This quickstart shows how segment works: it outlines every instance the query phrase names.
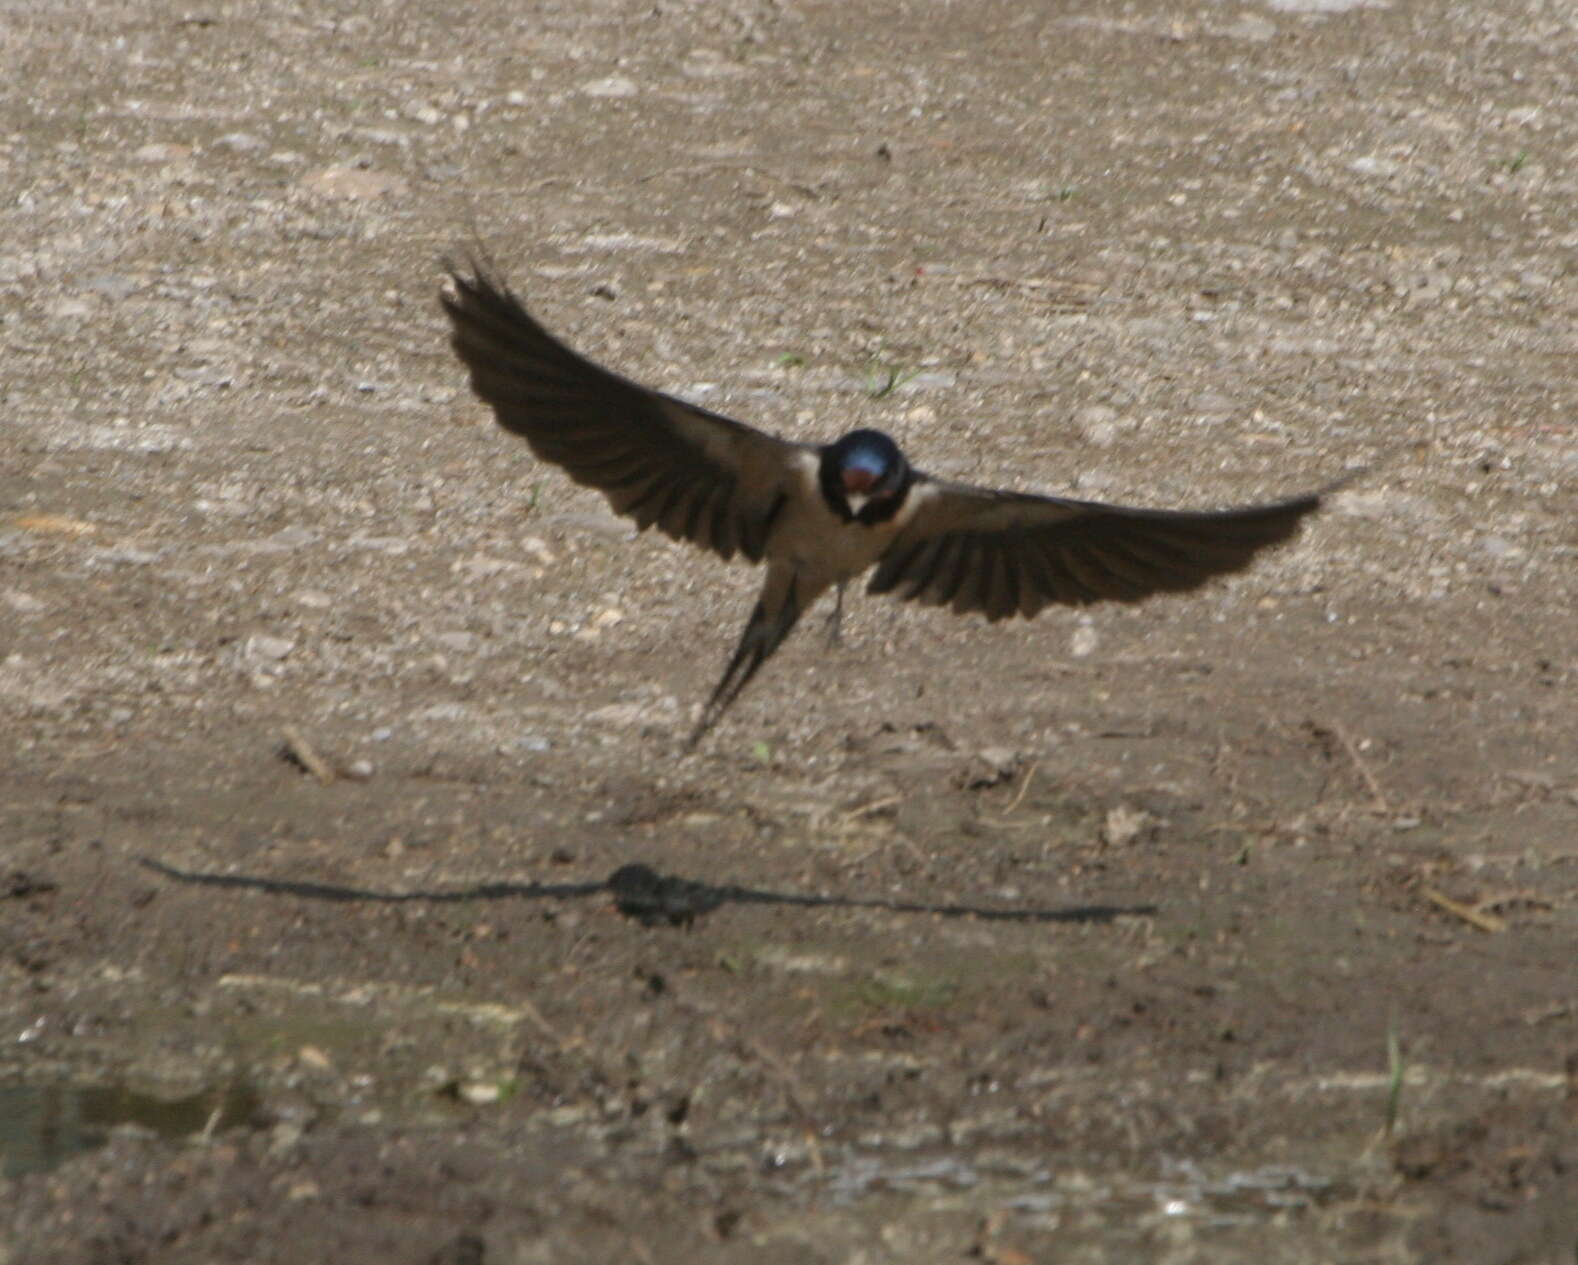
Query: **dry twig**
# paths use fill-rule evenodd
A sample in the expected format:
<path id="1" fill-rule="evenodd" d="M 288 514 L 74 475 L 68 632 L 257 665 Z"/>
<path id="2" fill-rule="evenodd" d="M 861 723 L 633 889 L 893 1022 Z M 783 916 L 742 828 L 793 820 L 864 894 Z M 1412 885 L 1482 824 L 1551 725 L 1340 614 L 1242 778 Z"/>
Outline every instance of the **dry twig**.
<path id="1" fill-rule="evenodd" d="M 1025 797 L 1038 766 L 1038 762 L 1032 762 L 1027 769 L 1017 793 L 1004 811 L 1005 816 L 1011 815 L 1018 807 Z"/>
<path id="2" fill-rule="evenodd" d="M 1421 894 L 1432 904 L 1487 933 L 1498 933 L 1506 930 L 1506 922 L 1501 918 L 1452 899 L 1433 887 L 1422 887 Z"/>
<path id="3" fill-rule="evenodd" d="M 1329 731 L 1336 736 L 1353 764 L 1373 796 L 1375 811 L 1386 814 L 1391 812 L 1388 800 L 1378 779 L 1361 753 L 1357 744 L 1343 725 L 1334 721 L 1329 726 Z"/>
<path id="4" fill-rule="evenodd" d="M 292 759 L 324 785 L 328 785 L 335 781 L 337 775 L 333 767 L 322 758 L 295 726 L 285 726 L 282 731 L 285 750 Z"/>
<path id="5" fill-rule="evenodd" d="M 896 794 L 883 797 L 869 802 L 847 811 L 842 815 L 845 823 L 852 822 L 860 818 L 872 815 L 902 803 L 902 796 Z"/>

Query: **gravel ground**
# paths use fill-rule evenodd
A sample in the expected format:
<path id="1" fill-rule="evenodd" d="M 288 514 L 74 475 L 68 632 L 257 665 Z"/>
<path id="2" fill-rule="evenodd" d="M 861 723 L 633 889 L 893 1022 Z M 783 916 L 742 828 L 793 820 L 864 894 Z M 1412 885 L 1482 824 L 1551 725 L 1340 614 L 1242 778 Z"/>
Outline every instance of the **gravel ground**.
<path id="1" fill-rule="evenodd" d="M 1563 5 L 1275 0 L 1270 4 L 690 3 L 54 5 L 0 6 L 0 784 L 0 1263 L 30 1262 L 995 1262 L 1570 1264 L 1578 1247 L 1578 722 L 1576 718 L 1578 25 Z M 835 652 L 808 622 L 694 755 L 680 744 L 749 610 L 758 576 L 630 528 L 500 431 L 467 392 L 436 302 L 444 256 L 485 249 L 553 330 L 628 375 L 800 439 L 878 425 L 935 474 L 1160 507 L 1225 505 L 1300 492 L 1367 465 L 1294 546 L 1202 594 L 1000 625 L 856 598 Z M 639 900 L 610 876 L 634 864 L 674 881 Z"/>

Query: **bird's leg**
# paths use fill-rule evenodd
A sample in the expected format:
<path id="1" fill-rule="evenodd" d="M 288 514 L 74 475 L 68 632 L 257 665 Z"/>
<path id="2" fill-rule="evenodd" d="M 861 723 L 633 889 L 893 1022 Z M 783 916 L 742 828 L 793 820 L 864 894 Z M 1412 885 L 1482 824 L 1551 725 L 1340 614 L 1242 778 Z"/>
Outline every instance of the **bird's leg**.
<path id="1" fill-rule="evenodd" d="M 843 600 L 846 582 L 841 581 L 836 584 L 835 597 L 835 605 L 826 622 L 824 628 L 827 645 L 831 647 L 838 647 L 841 643 L 841 617 Z"/>

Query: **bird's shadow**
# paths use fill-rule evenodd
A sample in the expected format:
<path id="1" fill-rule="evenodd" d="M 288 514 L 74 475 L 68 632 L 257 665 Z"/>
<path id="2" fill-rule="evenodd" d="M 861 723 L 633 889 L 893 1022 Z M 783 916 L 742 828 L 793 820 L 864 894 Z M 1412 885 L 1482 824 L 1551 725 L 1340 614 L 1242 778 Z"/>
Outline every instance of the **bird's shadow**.
<path id="1" fill-rule="evenodd" d="M 184 870 L 149 857 L 140 859 L 142 866 L 168 879 L 186 884 L 246 889 L 309 900 L 380 903 L 448 903 L 509 899 L 541 899 L 563 901 L 606 894 L 620 913 L 646 926 L 687 926 L 726 905 L 781 905 L 814 908 L 872 909 L 900 913 L 1027 923 L 1106 923 L 1120 917 L 1155 915 L 1156 905 L 1096 905 L 1016 908 L 962 903 L 942 904 L 850 896 L 821 896 L 770 891 L 734 885 L 718 885 L 661 873 L 639 862 L 621 866 L 604 880 L 573 883 L 495 882 L 460 888 L 391 892 L 298 880 Z"/>

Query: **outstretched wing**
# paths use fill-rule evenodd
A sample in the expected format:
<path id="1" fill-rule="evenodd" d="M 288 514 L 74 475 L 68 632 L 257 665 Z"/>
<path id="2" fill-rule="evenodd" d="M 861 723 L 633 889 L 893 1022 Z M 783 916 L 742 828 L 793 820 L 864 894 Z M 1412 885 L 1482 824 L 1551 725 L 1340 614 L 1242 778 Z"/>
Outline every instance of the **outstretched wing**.
<path id="1" fill-rule="evenodd" d="M 641 529 L 655 525 L 672 538 L 690 541 L 730 559 L 737 551 L 752 561 L 761 560 L 772 523 L 784 504 L 802 447 L 629 381 L 583 358 L 550 335 L 525 309 L 501 278 L 474 263 L 468 273 L 451 269 L 452 290 L 440 295 L 453 326 L 452 346 L 469 371 L 473 390 L 492 407 L 501 426 L 525 439 L 536 457 L 563 467 L 575 481 L 603 492 L 616 512 L 633 518 Z"/>
<path id="2" fill-rule="evenodd" d="M 1288 540 L 1329 490 L 1270 504 L 1210 512 L 1147 510 L 980 488 L 919 477 L 910 494 L 916 501 L 912 515 L 877 565 L 867 591 L 965 612 L 981 611 L 993 622 L 1018 614 L 1031 617 L 1050 604 L 1084 605 L 1100 601 L 1135 601 L 1156 593 L 1184 591 L 1247 566 L 1259 551 Z"/>

